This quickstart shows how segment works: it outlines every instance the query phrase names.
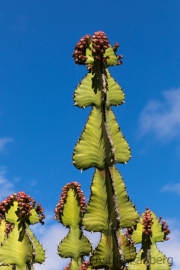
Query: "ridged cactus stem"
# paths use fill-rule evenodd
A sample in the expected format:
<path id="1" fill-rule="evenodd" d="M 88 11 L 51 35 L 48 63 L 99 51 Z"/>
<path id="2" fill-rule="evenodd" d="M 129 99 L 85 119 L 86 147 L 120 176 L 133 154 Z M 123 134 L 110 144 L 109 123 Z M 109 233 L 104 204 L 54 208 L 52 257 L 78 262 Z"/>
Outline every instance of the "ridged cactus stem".
<path id="1" fill-rule="evenodd" d="M 122 177 L 114 165 L 117 163 L 126 164 L 131 157 L 130 148 L 119 127 L 111 107 L 123 104 L 125 96 L 120 86 L 112 77 L 108 69 L 109 66 L 121 65 L 121 61 L 122 55 L 116 56 L 118 44 L 111 46 L 105 33 L 101 31 L 97 31 L 93 36 L 86 35 L 75 45 L 73 56 L 76 64 L 87 66 L 88 72 L 76 88 L 74 96 L 74 105 L 80 108 L 93 107 L 84 129 L 74 149 L 73 156 L 73 163 L 76 168 L 82 171 L 94 167 L 95 170 L 91 186 L 91 191 L 90 198 L 86 206 L 80 210 L 79 205 L 78 193 L 75 187 L 77 183 L 71 184 L 65 188 L 66 194 L 63 195 L 59 202 L 55 211 L 57 219 L 69 228 L 69 233 L 61 242 L 58 248 L 59 255 L 63 257 L 71 257 L 71 262 L 64 270 L 78 270 L 102 269 L 109 270 L 127 270 L 127 262 L 129 270 L 159 270 L 150 266 L 150 256 L 159 257 L 164 260 L 164 255 L 158 251 L 154 242 L 165 240 L 164 235 L 169 233 L 166 226 L 163 234 L 160 225 L 152 227 L 153 234 L 151 238 L 151 229 L 152 221 L 150 215 L 155 219 L 152 213 L 148 210 L 144 220 L 144 228 L 139 220 L 139 216 L 135 208 L 127 194 L 125 185 Z M 93 232 L 101 232 L 101 237 L 99 243 L 91 253 L 88 261 L 84 262 L 84 256 L 89 254 L 91 247 L 88 241 L 83 235 L 83 228 L 88 231 Z M 137 254 L 133 243 L 142 243 L 142 249 Z M 164 263 L 162 270 L 169 270 L 169 263 Z M 126 234 L 122 230 L 127 227 Z M 74 232 L 74 225 L 77 227 Z M 141 265 L 137 265 L 140 260 Z"/>
<path id="2" fill-rule="evenodd" d="M 80 189 L 80 185 L 76 182 L 72 182 L 64 186 L 62 190 L 63 190 L 59 201 L 55 209 L 55 219 L 60 222 L 69 229 L 67 236 L 61 241 L 58 247 L 58 252 L 61 257 L 66 258 L 71 258 L 71 262 L 64 270 L 79 270 L 83 262 L 84 262 L 83 257 L 88 255 L 91 251 L 91 245 L 88 239 L 83 235 L 82 226 L 82 218 L 84 211 L 86 203 L 85 202 L 85 198 L 83 193 Z"/>
<path id="3" fill-rule="evenodd" d="M 118 269 L 124 269 L 127 261 L 133 260 L 135 254 L 132 244 L 130 250 L 130 256 L 127 255 L 127 251 L 123 244 L 118 241 L 118 236 L 124 239 L 122 231 L 117 232 L 121 228 L 133 226 L 137 223 L 138 215 L 133 205 L 127 195 L 125 186 L 122 178 L 115 167 L 115 163 L 126 163 L 130 158 L 130 150 L 128 145 L 121 132 L 110 106 L 123 104 L 124 100 L 124 94 L 121 88 L 109 73 L 108 67 L 121 64 L 120 60 L 123 56 L 117 56 L 116 53 L 118 45 L 111 47 L 105 32 L 99 31 L 92 36 L 86 35 L 76 44 L 73 56 L 76 64 L 82 64 L 87 66 L 89 72 L 79 85 L 75 91 L 74 98 L 75 105 L 82 108 L 92 105 L 92 110 L 83 132 L 75 148 L 73 156 L 73 164 L 79 169 L 84 170 L 92 167 L 96 167 L 91 188 L 91 196 L 86 208 L 82 223 L 86 230 L 91 231 L 101 232 L 101 238 L 99 244 L 93 252 L 90 261 L 91 266 L 96 269 L 100 268 L 117 270 Z"/>
<path id="4" fill-rule="evenodd" d="M 105 64 L 100 63 L 101 69 L 101 75 L 103 88 L 102 91 L 102 114 L 103 118 L 102 120 L 104 132 L 107 137 L 108 140 L 105 140 L 108 142 L 104 145 L 107 145 L 106 150 L 106 157 L 110 156 L 109 155 L 110 152 L 111 154 L 111 159 L 109 163 L 109 164 L 111 167 L 114 163 L 115 165 L 115 158 L 114 153 L 115 151 L 113 141 L 110 135 L 107 123 L 107 118 L 106 116 L 108 112 L 106 107 L 107 97 L 108 86 L 107 83 L 107 76 L 105 68 Z"/>
<path id="5" fill-rule="evenodd" d="M 150 270 L 150 266 L 151 254 L 151 244 L 150 237 L 145 236 L 143 240 L 142 239 L 142 244 L 143 254 L 144 260 L 147 266 L 147 270 Z"/>

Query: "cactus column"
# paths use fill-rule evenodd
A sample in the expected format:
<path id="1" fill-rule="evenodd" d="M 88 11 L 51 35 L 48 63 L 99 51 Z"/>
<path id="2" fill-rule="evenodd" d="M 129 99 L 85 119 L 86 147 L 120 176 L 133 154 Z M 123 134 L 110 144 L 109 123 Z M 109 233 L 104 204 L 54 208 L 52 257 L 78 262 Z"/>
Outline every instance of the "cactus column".
<path id="1" fill-rule="evenodd" d="M 124 100 L 124 94 L 121 88 L 108 71 L 108 66 L 120 65 L 122 56 L 117 56 L 116 53 L 118 45 L 117 43 L 111 48 L 107 37 L 104 32 L 99 31 L 92 36 L 86 35 L 76 44 L 73 56 L 76 63 L 86 65 L 88 69 L 88 73 L 85 77 L 79 84 L 75 91 L 74 97 L 75 105 L 82 108 L 92 105 L 92 110 L 85 127 L 78 142 L 75 147 L 73 155 L 73 162 L 76 167 L 82 171 L 91 167 L 95 167 L 95 171 L 91 187 L 91 196 L 84 215 L 83 224 L 87 231 L 101 232 L 101 238 L 99 244 L 93 252 L 90 260 L 92 268 L 119 269 L 125 269 L 126 262 L 133 260 L 135 252 L 132 244 L 130 244 L 128 254 L 118 237 L 122 232 L 121 228 L 130 227 L 137 224 L 138 215 L 126 192 L 125 185 L 121 176 L 115 166 L 116 163 L 126 163 L 130 158 L 130 149 L 127 142 L 123 136 L 117 123 L 113 112 L 110 106 L 123 104 Z"/>

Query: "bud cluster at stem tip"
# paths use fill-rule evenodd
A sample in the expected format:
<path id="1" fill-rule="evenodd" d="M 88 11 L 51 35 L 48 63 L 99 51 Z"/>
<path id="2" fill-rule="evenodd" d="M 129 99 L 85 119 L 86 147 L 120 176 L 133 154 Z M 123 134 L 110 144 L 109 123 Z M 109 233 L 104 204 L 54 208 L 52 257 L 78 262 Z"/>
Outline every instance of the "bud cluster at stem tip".
<path id="1" fill-rule="evenodd" d="M 0 219 L 4 219 L 5 217 L 5 213 L 8 212 L 8 211 L 13 204 L 13 203 L 16 199 L 16 194 L 12 194 L 14 195 L 9 196 L 4 200 L 0 203 Z"/>
<path id="2" fill-rule="evenodd" d="M 104 61 L 110 57 L 108 55 L 105 60 L 105 58 L 103 58 L 103 54 L 104 54 L 106 49 L 110 47 L 110 45 L 107 37 L 105 33 L 101 31 L 98 31 L 97 33 L 96 31 L 92 37 L 92 45 L 93 49 L 92 50 L 94 54 L 95 54 L 94 59 L 98 61 L 99 60 L 100 60 Z"/>
<path id="3" fill-rule="evenodd" d="M 74 59 L 75 63 L 81 65 L 85 65 L 87 60 L 89 56 L 93 58 L 94 60 L 95 61 L 106 62 L 107 59 L 111 59 L 109 55 L 104 56 L 104 55 L 106 51 L 110 46 L 110 44 L 106 35 L 104 31 L 97 31 L 99 32 L 95 32 L 93 36 L 87 35 L 83 36 L 74 48 L 74 51 L 72 56 Z M 115 53 L 120 45 L 116 42 L 112 48 Z M 124 57 L 121 55 L 117 56 L 117 60 L 119 60 Z M 88 51 L 87 55 L 86 56 L 86 51 L 87 47 L 91 52 L 91 56 Z M 122 64 L 122 61 L 117 61 L 115 65 L 118 65 Z"/>
<path id="4" fill-rule="evenodd" d="M 81 64 L 79 65 L 85 64 L 87 57 L 85 55 L 85 51 L 88 46 L 89 48 L 89 45 L 91 38 L 89 35 L 85 35 L 85 36 L 80 39 L 80 40 L 76 45 L 74 49 L 75 49 L 75 50 L 72 56 L 73 56 L 76 64 Z"/>
<path id="5" fill-rule="evenodd" d="M 80 207 L 81 208 L 80 212 L 83 213 L 85 209 L 86 205 L 85 199 L 83 191 L 82 192 L 80 188 L 81 186 L 80 184 L 76 182 L 66 184 L 62 189 L 62 192 L 60 198 L 60 199 L 54 211 L 55 212 L 55 216 L 54 219 L 60 221 L 62 213 L 63 213 L 64 205 L 66 202 L 67 197 L 68 195 L 68 191 L 71 189 L 73 189 L 76 193 L 78 195 Z"/>
<path id="6" fill-rule="evenodd" d="M 144 232 L 146 236 L 148 236 L 152 235 L 152 232 L 151 228 L 153 224 L 153 220 L 152 222 L 153 219 L 151 215 L 151 211 L 148 209 L 150 208 L 146 208 L 146 210 L 143 216 L 143 222 L 142 220 L 143 226 L 143 232 Z"/>
<path id="7" fill-rule="evenodd" d="M 35 209 L 39 217 L 39 222 L 43 224 L 45 223 L 42 221 L 45 217 L 44 212 L 44 210 L 39 203 L 36 206 L 36 202 L 32 197 L 28 196 L 25 192 L 19 192 L 16 194 L 12 194 L 14 195 L 9 196 L 4 200 L 0 203 L 0 218 L 3 219 L 5 218 L 5 212 L 6 214 L 15 201 L 17 201 L 18 205 L 17 213 L 16 213 L 19 219 L 23 221 L 28 221 L 29 217 L 32 215 L 31 210 L 34 209 Z"/>

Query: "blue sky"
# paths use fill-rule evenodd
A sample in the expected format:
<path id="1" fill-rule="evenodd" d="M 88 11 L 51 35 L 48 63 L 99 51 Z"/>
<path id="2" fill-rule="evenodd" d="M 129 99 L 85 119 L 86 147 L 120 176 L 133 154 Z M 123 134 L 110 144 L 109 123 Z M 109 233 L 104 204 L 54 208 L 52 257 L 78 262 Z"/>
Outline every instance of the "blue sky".
<path id="1" fill-rule="evenodd" d="M 90 109 L 82 110 L 73 106 L 73 93 L 78 83 L 87 72 L 85 67 L 75 65 L 72 56 L 73 50 L 76 43 L 82 36 L 101 30 L 107 34 L 112 45 L 117 41 L 120 45 L 118 52 L 124 56 L 123 65 L 119 67 L 111 67 L 110 72 L 123 88 L 126 95 L 126 104 L 114 109 L 119 125 L 131 148 L 133 158 L 125 165 L 117 165 L 125 181 L 129 195 L 139 212 L 143 212 L 147 206 L 158 215 L 169 221 L 172 236 L 170 241 L 163 244 L 161 249 L 166 251 L 167 256 L 174 256 L 174 264 L 172 269 L 176 270 L 180 268 L 180 260 L 178 254 L 180 235 L 180 86 L 180 4 L 179 0 L 148 0 L 76 1 L 49 1 L 45 0 L 33 1 L 12 1 L 0 0 L 0 32 L 1 36 L 0 51 L 0 200 L 14 192 L 24 191 L 40 202 L 45 209 L 47 221 L 43 228 L 39 225 L 35 230 L 47 247 L 49 254 L 61 239 L 64 232 L 59 224 L 53 220 L 53 211 L 60 195 L 61 189 L 67 182 L 76 181 L 80 182 L 87 198 L 89 194 L 89 188 L 93 174 L 93 169 L 80 173 L 71 163 L 74 146 L 82 131 L 87 119 Z M 46 264 L 35 269 L 62 269 L 63 264 L 59 257 L 54 257 L 49 257 Z M 53 236 L 56 241 L 55 245 L 51 248 L 52 242 Z M 52 267 L 52 259 L 56 262 Z"/>

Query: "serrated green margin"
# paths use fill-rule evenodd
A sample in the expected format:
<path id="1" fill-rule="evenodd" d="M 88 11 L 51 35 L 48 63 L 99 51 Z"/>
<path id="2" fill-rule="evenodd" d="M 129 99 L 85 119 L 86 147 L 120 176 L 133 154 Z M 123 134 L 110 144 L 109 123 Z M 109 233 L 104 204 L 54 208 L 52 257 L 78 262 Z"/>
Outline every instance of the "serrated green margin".
<path id="1" fill-rule="evenodd" d="M 82 223 L 84 227 L 87 231 L 92 231 L 99 232 L 104 231 L 108 229 L 107 221 L 108 221 L 107 197 L 107 196 L 105 180 L 105 175 L 104 171 L 100 172 L 100 171 L 96 169 L 93 179 L 91 187 L 91 196 L 87 206 L 86 209 L 83 219 Z"/>
<path id="2" fill-rule="evenodd" d="M 33 246 L 33 250 L 34 260 L 33 258 L 34 263 L 37 263 L 42 264 L 45 260 L 45 250 L 44 250 L 42 245 L 40 243 L 36 238 L 33 233 L 30 229 L 31 228 L 27 228 L 26 231 L 27 234 Z"/>
<path id="3" fill-rule="evenodd" d="M 74 189 L 70 188 L 67 192 L 67 196 L 65 201 L 64 203 L 63 212 L 61 216 L 61 220 L 62 224 L 69 228 L 69 231 L 66 237 L 62 240 L 58 246 L 58 254 L 63 258 L 71 258 L 70 269 L 71 270 L 79 270 L 83 260 L 83 257 L 89 255 L 92 249 L 91 244 L 87 237 L 83 235 L 83 233 L 81 227 L 81 222 L 79 198 L 76 191 Z"/>
<path id="4" fill-rule="evenodd" d="M 110 109 L 106 111 L 106 116 L 107 126 L 109 131 L 109 135 L 113 143 L 115 159 L 116 164 L 117 163 L 127 163 L 131 157 L 131 152 L 129 146 L 120 129 L 120 127 L 119 127 L 114 114 L 112 110 Z"/>
<path id="5" fill-rule="evenodd" d="M 8 238 L 4 241 L 3 246 L 0 247 L 0 264 L 4 265 L 8 265 L 8 264 L 12 265 L 16 265 L 18 269 L 26 269 L 26 265 L 32 261 L 33 247 L 31 242 L 26 234 L 24 236 L 22 241 L 19 241 L 19 233 L 18 226 L 15 226 Z"/>
<path id="6" fill-rule="evenodd" d="M 123 228 L 131 227 L 136 225 L 139 219 L 139 215 L 134 206 L 127 193 L 125 184 L 122 177 L 117 169 L 113 166 L 114 167 L 109 168 L 109 172 L 110 171 L 115 193 L 118 209 L 120 220 L 120 227 Z"/>
<path id="7" fill-rule="evenodd" d="M 93 252 L 91 257 L 90 258 L 90 262 L 92 267 L 97 269 L 98 268 L 109 268 L 113 270 L 121 269 L 121 268 L 124 264 L 124 263 L 121 259 L 121 258 L 118 247 L 116 237 L 113 231 L 110 233 L 111 232 L 106 233 L 102 233 L 100 241 L 98 245 Z"/>
<path id="8" fill-rule="evenodd" d="M 136 249 L 133 243 L 129 241 L 125 235 L 124 234 L 122 230 L 123 229 L 119 229 L 116 234 L 118 239 L 119 247 L 121 248 L 122 254 L 124 258 L 124 259 L 126 262 L 130 262 L 134 260 L 136 256 Z"/>
<path id="9" fill-rule="evenodd" d="M 105 144 L 104 139 L 102 135 L 102 114 L 101 110 L 94 107 L 92 110 L 85 127 L 78 142 L 77 143 L 74 149 L 73 158 L 73 162 L 76 168 L 84 170 L 89 168 L 91 167 L 95 167 L 99 169 L 103 169 L 104 167 L 105 153 Z"/>
<path id="10" fill-rule="evenodd" d="M 76 192 L 72 189 L 69 189 L 68 192 L 66 201 L 64 204 L 63 215 L 61 216 L 61 220 L 63 224 L 63 225 L 68 226 L 78 226 L 78 223 L 79 225 L 81 219 L 80 218 L 80 207 L 78 201 L 78 196 Z"/>
<path id="11" fill-rule="evenodd" d="M 93 73 L 93 70 L 86 75 L 78 85 L 75 91 L 74 95 L 74 99 L 75 105 L 76 105 L 81 108 L 84 108 L 88 106 L 95 106 L 98 108 L 100 108 L 103 102 L 102 101 L 102 83 L 101 74 L 102 73 L 98 72 L 99 76 L 96 80 L 96 73 Z M 110 106 L 116 106 L 124 103 L 125 96 L 123 92 L 121 87 L 119 85 L 113 78 L 107 68 L 106 70 L 107 82 L 107 92 L 106 107 L 108 110 Z"/>
<path id="12" fill-rule="evenodd" d="M 112 47 L 110 46 L 111 47 L 107 48 L 103 56 L 105 56 L 103 57 L 109 56 L 109 59 L 107 59 L 107 66 L 113 66 L 117 64 L 117 57 Z"/>

